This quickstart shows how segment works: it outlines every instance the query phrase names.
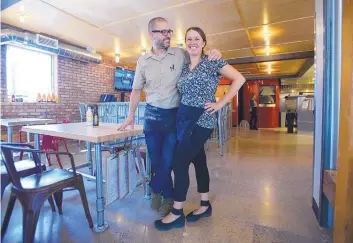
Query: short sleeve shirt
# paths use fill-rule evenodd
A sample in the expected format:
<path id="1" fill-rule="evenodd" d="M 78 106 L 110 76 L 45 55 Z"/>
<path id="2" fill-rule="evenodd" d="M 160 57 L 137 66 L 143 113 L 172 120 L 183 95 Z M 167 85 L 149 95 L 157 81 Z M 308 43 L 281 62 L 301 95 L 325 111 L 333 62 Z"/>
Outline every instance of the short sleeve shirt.
<path id="1" fill-rule="evenodd" d="M 182 73 L 181 78 L 178 84 L 178 89 L 181 95 L 181 103 L 185 105 L 203 108 L 207 102 L 216 102 L 214 95 L 215 95 L 220 80 L 220 76 L 219 70 L 227 64 L 223 59 L 211 61 L 204 54 L 201 58 L 198 64 L 191 71 L 188 64 L 184 65 Z M 215 114 L 210 114 L 205 111 L 198 120 L 197 125 L 206 128 L 214 129 L 216 118 Z"/>
<path id="2" fill-rule="evenodd" d="M 180 78 L 184 64 L 189 63 L 189 58 L 184 49 L 171 47 L 167 51 L 165 55 L 159 56 L 154 55 L 152 51 L 142 56 L 138 60 L 133 85 L 133 89 L 143 89 L 146 94 L 146 103 L 159 108 L 168 109 L 178 107 L 180 103 L 180 96 L 177 88 L 177 84 Z"/>

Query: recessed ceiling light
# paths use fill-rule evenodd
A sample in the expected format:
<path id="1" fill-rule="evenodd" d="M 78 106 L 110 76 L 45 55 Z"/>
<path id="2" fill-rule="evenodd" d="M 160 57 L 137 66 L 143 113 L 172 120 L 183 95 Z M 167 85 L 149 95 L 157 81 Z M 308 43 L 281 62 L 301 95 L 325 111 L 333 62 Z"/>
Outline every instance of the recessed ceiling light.
<path id="1" fill-rule="evenodd" d="M 115 55 L 115 61 L 117 64 L 120 60 L 120 55 L 121 54 L 117 53 Z"/>
<path id="2" fill-rule="evenodd" d="M 268 25 L 264 25 L 264 34 L 268 34 Z"/>
<path id="3" fill-rule="evenodd" d="M 269 34 L 265 33 L 267 34 L 264 34 L 264 40 L 267 41 L 269 40 Z"/>

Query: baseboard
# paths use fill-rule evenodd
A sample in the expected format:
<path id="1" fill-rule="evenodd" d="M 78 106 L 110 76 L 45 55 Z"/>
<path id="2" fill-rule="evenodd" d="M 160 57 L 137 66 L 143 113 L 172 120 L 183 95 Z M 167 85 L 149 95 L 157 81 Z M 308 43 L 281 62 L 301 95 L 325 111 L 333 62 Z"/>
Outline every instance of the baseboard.
<path id="1" fill-rule="evenodd" d="M 312 200 L 312 208 L 316 217 L 318 221 L 319 223 L 320 221 L 320 217 L 319 208 L 317 204 L 315 199 L 313 197 Z"/>

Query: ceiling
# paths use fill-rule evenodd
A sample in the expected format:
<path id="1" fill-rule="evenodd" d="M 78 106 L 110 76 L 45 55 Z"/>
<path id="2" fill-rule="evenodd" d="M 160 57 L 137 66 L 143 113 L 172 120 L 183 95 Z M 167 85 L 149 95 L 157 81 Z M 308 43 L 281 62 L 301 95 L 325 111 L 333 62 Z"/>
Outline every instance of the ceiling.
<path id="1" fill-rule="evenodd" d="M 208 40 L 208 47 L 220 50 L 225 59 L 235 59 L 247 57 L 270 56 L 280 54 L 295 53 L 314 50 L 314 0 L 186 0 L 114 0 L 23 0 L 2 11 L 2 22 L 35 32 L 44 33 L 84 47 L 92 47 L 103 55 L 113 57 L 116 52 L 120 53 L 122 63 L 134 65 L 141 54 L 141 50 L 150 48 L 147 26 L 150 19 L 157 16 L 165 17 L 174 31 L 172 38 L 172 46 L 175 46 L 183 40 L 185 30 L 191 26 L 199 26 L 206 32 Z M 278 61 L 235 65 L 236 68 L 250 76 L 296 75 L 305 64 L 306 59 Z"/>

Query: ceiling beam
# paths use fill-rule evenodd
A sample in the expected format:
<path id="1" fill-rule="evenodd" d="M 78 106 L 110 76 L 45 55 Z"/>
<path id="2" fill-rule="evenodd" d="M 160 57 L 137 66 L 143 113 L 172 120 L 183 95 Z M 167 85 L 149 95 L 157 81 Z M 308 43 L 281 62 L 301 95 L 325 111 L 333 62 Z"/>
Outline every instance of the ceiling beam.
<path id="1" fill-rule="evenodd" d="M 6 9 L 20 1 L 22 0 L 1 0 L 1 11 L 5 10 Z"/>
<path id="2" fill-rule="evenodd" d="M 225 60 L 231 65 L 241 64 L 258 63 L 264 62 L 281 61 L 290 60 L 301 59 L 314 58 L 315 52 L 313 51 L 306 51 L 304 52 L 291 53 L 266 56 L 258 56 L 241 58 L 231 59 Z"/>
<path id="3" fill-rule="evenodd" d="M 277 79 L 290 78 L 294 78 L 298 77 L 294 74 L 295 75 L 290 75 L 286 74 L 288 75 L 277 75 L 265 76 L 267 75 L 261 76 L 245 76 L 246 80 L 264 80 Z"/>
<path id="4" fill-rule="evenodd" d="M 311 68 L 314 63 L 314 58 L 309 58 L 311 59 L 307 59 L 305 63 L 304 63 L 300 69 L 297 74 L 297 77 L 301 77 Z"/>
<path id="5" fill-rule="evenodd" d="M 299 71 L 295 74 L 287 75 L 289 74 L 283 75 L 274 75 L 270 76 L 266 75 L 248 76 L 244 75 L 247 81 L 248 80 L 259 80 L 278 79 L 295 78 L 299 78 L 303 76 L 311 67 L 314 63 L 314 58 L 309 58 L 302 66 Z"/>

